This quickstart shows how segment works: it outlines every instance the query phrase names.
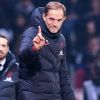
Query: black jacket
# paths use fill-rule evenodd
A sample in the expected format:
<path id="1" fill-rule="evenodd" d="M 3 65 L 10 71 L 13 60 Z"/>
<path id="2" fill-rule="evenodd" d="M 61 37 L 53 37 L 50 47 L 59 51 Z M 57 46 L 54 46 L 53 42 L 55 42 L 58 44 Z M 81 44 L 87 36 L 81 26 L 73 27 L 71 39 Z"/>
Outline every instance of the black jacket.
<path id="1" fill-rule="evenodd" d="M 21 79 L 19 83 L 19 91 L 18 100 L 75 100 L 72 88 L 71 87 L 69 79 L 68 70 L 66 64 L 66 51 L 65 40 L 63 36 L 60 31 L 56 34 L 55 35 L 49 32 L 44 23 L 41 15 L 42 11 L 41 8 L 39 8 L 35 10 L 32 16 L 33 24 L 34 27 L 31 27 L 26 30 L 22 36 L 21 39 L 19 51 L 19 55 L 20 69 L 19 74 Z M 42 33 L 44 37 L 48 42 L 42 49 L 38 51 L 34 51 L 32 48 L 32 39 L 36 36 L 37 30 L 38 25 L 41 25 L 42 29 Z"/>
<path id="2" fill-rule="evenodd" d="M 6 64 L 5 62 L 4 68 L 1 72 L 0 70 L 0 100 L 16 100 L 16 98 L 15 85 L 18 80 L 18 64 L 17 64 L 14 56 L 10 51 L 7 55 L 6 60 Z"/>

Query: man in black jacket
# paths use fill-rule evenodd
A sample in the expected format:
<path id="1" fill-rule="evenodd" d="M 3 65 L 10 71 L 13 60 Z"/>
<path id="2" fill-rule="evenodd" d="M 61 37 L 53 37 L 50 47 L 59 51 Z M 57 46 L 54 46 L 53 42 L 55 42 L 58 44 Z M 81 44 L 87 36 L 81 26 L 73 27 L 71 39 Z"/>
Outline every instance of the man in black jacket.
<path id="1" fill-rule="evenodd" d="M 69 78 L 68 69 L 66 65 L 66 47 L 65 40 L 63 36 L 60 31 L 62 24 L 66 17 L 66 8 L 61 3 L 52 1 L 54 2 L 50 2 L 43 8 L 38 8 L 33 12 L 32 17 L 32 22 L 33 27 L 28 28 L 24 33 L 21 38 L 19 52 L 19 59 L 20 67 L 19 74 L 20 80 L 19 85 L 18 100 L 75 100 L 75 98 L 71 85 Z"/>
<path id="2" fill-rule="evenodd" d="M 14 56 L 9 50 L 9 42 L 8 38 L 4 35 L 1 35 L 0 33 L 0 100 L 16 100 L 16 96 L 15 85 L 18 79 L 18 64 L 17 64 Z"/>

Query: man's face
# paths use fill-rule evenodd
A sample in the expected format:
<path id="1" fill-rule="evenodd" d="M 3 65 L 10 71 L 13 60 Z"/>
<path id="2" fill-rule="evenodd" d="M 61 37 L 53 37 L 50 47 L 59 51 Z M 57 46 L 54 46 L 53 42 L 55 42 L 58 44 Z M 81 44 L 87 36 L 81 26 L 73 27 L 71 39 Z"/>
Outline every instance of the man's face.
<path id="1" fill-rule="evenodd" d="M 62 9 L 59 9 L 55 10 L 49 10 L 46 16 L 44 13 L 43 18 L 48 29 L 51 33 L 57 33 L 61 27 L 62 24 L 65 19 L 65 17 Z"/>
<path id="2" fill-rule="evenodd" d="M 6 57 L 7 54 L 9 50 L 9 47 L 7 41 L 8 43 L 8 40 L 4 38 L 0 37 L 0 60 L 1 60 Z"/>

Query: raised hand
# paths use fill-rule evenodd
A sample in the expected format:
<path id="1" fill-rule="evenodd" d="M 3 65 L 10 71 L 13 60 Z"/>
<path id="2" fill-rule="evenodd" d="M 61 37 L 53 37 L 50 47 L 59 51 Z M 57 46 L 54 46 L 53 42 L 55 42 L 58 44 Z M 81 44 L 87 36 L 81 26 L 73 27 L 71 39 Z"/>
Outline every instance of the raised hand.
<path id="1" fill-rule="evenodd" d="M 41 49 L 45 44 L 45 39 L 42 34 L 42 31 L 40 26 L 38 26 L 38 32 L 36 36 L 34 37 L 33 42 L 34 48 L 37 50 Z"/>

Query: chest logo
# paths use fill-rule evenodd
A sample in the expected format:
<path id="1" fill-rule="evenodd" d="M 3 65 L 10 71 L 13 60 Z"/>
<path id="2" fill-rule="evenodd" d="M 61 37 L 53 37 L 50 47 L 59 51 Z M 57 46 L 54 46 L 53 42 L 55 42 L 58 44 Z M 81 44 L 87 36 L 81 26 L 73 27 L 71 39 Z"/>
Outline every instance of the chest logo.
<path id="1" fill-rule="evenodd" d="M 64 54 L 62 50 L 61 49 L 59 55 L 64 55 Z"/>
<path id="2" fill-rule="evenodd" d="M 7 76 L 5 80 L 3 81 L 10 82 L 14 82 L 12 79 L 12 72 L 8 72 L 10 73 L 7 73 Z"/>
<path id="3" fill-rule="evenodd" d="M 12 78 L 11 77 L 7 77 L 4 81 L 9 82 L 13 82 Z"/>

